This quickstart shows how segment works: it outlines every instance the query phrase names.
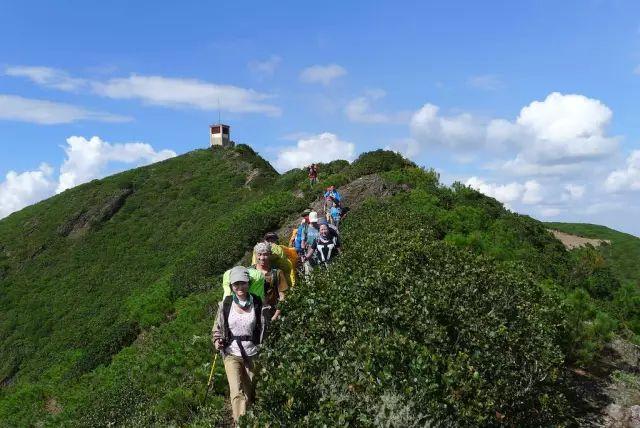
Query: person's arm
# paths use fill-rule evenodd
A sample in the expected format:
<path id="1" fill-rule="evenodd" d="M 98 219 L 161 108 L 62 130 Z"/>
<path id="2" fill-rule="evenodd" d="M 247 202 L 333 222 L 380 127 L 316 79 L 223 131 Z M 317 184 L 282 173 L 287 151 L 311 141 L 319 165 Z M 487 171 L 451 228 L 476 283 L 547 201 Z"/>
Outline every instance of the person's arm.
<path id="1" fill-rule="evenodd" d="M 285 276 L 282 270 L 278 270 L 278 298 L 279 302 L 284 301 L 285 299 L 285 292 L 289 287 Z M 281 314 L 281 310 L 277 307 L 272 318 L 272 321 L 278 319 Z"/>
<path id="2" fill-rule="evenodd" d="M 316 241 L 314 241 L 314 243 L 310 246 L 305 254 L 305 259 L 306 259 L 310 258 L 313 254 L 316 248 L 317 248 Z"/>

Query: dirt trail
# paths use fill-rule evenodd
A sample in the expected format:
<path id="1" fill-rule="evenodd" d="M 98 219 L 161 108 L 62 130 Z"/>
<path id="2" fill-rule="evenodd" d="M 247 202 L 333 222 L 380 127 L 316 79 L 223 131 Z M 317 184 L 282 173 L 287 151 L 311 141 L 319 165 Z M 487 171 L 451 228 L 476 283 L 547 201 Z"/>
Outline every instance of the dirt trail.
<path id="1" fill-rule="evenodd" d="M 598 239 L 586 238 L 566 233 L 556 230 L 548 229 L 556 238 L 561 241 L 566 248 L 570 250 L 576 248 L 584 246 L 589 245 L 596 247 L 604 244 L 608 245 L 612 244 L 610 240 Z"/>
<path id="2" fill-rule="evenodd" d="M 350 211 L 357 210 L 369 198 L 385 199 L 405 189 L 405 186 L 388 184 L 382 177 L 377 174 L 373 174 L 364 176 L 337 188 L 342 196 L 344 202 L 344 206 Z M 300 216 L 296 216 L 295 218 L 286 222 L 277 232 L 279 237 L 284 237 L 288 238 L 291 234 L 293 229 L 298 227 L 300 223 Z M 323 197 L 320 195 L 315 201 L 310 204 L 309 208 L 319 213 L 320 218 L 323 214 Z"/>

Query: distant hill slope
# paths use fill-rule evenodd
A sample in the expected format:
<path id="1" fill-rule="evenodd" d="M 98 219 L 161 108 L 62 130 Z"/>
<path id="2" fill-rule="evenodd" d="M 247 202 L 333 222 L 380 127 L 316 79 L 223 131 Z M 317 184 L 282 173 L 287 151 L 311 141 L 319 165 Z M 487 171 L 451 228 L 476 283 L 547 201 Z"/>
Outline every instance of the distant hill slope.
<path id="1" fill-rule="evenodd" d="M 569 223 L 547 222 L 546 225 L 550 228 L 587 238 L 592 238 L 610 240 L 612 245 L 604 245 L 599 247 L 599 251 L 606 257 L 614 271 L 619 277 L 621 281 L 625 282 L 629 281 L 640 285 L 640 238 L 599 225 L 579 223 Z"/>
<path id="2" fill-rule="evenodd" d="M 422 169 L 393 152 L 380 150 L 363 154 L 355 162 L 337 161 L 320 165 L 320 184 L 310 189 L 304 170 L 295 169 L 281 175 L 246 145 L 229 149 L 201 150 L 82 185 L 0 220 L 0 421 L 7 426 L 224 426 L 228 418 L 224 370 L 220 361 L 207 403 L 202 402 L 211 362 L 210 330 L 221 293 L 220 274 L 239 261 L 268 230 L 285 230 L 307 206 L 316 206 L 326 184 L 335 184 L 345 191 L 354 204 L 343 224 L 345 254 L 336 264 L 290 290 L 284 308 L 285 320 L 274 328 L 274 341 L 265 345 L 264 368 L 277 377 L 260 385 L 256 426 L 335 425 L 408 426 L 406 417 L 422 412 L 413 422 L 448 426 L 541 425 L 571 421 L 577 410 L 565 401 L 564 363 L 589 364 L 619 325 L 634 334 L 640 333 L 640 293 L 636 287 L 621 286 L 604 258 L 594 249 L 567 251 L 542 222 L 508 211 L 497 201 L 460 184 L 442 186 L 435 171 Z"/>

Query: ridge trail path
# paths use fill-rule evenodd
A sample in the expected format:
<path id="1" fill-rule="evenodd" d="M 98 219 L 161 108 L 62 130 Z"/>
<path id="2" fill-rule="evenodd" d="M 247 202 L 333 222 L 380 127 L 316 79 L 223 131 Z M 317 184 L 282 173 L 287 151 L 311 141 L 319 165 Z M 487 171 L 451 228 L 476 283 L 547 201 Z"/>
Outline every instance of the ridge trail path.
<path id="1" fill-rule="evenodd" d="M 336 188 L 345 202 L 345 207 L 351 212 L 357 210 L 369 198 L 374 198 L 385 199 L 396 194 L 401 191 L 408 190 L 406 186 L 387 183 L 378 173 L 364 176 Z M 284 222 L 283 226 L 276 230 L 278 236 L 288 238 L 294 228 L 297 228 L 300 223 L 301 214 L 297 214 Z M 321 195 L 309 205 L 309 208 L 318 213 L 321 218 L 323 215 L 323 205 L 324 197 Z M 324 182 L 323 185 L 327 185 L 332 184 Z"/>

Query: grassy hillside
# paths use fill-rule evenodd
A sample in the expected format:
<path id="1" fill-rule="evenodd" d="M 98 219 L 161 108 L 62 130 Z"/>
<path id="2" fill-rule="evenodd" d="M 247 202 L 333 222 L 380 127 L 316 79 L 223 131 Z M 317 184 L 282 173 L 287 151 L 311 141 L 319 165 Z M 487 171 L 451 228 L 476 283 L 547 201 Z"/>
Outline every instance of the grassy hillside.
<path id="1" fill-rule="evenodd" d="M 179 325 L 192 328 L 182 317 L 192 316 L 191 306 L 179 299 L 197 290 L 210 290 L 215 276 L 233 264 L 255 240 L 289 214 L 296 212 L 306 205 L 305 197 L 295 197 L 277 186 L 278 174 L 247 147 L 241 146 L 232 151 L 196 151 L 174 159 L 85 184 L 14 214 L 0 222 L 0 273 L 0 383 L 0 417 L 17 425 L 32 424 L 42 418 L 72 415 L 77 406 L 77 415 L 87 415 L 86 408 L 95 394 L 107 394 L 100 406 L 113 406 L 113 400 L 126 400 L 127 394 L 117 388 L 143 388 L 145 379 L 129 373 L 136 382 L 108 378 L 101 384 L 94 376 L 102 376 L 113 358 L 143 358 L 148 371 L 159 369 L 148 358 L 140 356 L 154 336 L 170 334 L 164 331 L 148 334 L 156 325 L 168 330 Z M 71 394 L 80 387 L 78 399 L 61 397 L 67 391 Z M 140 391 L 135 400 L 144 401 L 152 391 Z M 133 350 L 122 356 L 120 350 L 134 343 Z M 113 362 L 104 376 L 116 376 Z M 171 364 L 170 354 L 162 354 L 163 364 Z M 197 307 L 203 312 L 206 308 L 200 295 Z M 169 350 L 185 358 L 178 348 L 170 345 Z M 160 343 L 167 347 L 171 338 L 165 337 Z M 141 369 L 137 362 L 124 369 Z M 252 183 L 245 183 L 250 174 L 254 176 Z"/>
<path id="2" fill-rule="evenodd" d="M 224 422 L 226 384 L 221 363 L 207 404 L 202 403 L 211 357 L 209 333 L 220 292 L 219 277 L 263 235 L 299 213 L 318 196 L 324 183 L 341 185 L 374 172 L 400 193 L 384 201 L 374 198 L 349 214 L 344 223 L 346 255 L 327 271 L 305 281 L 289 293 L 283 322 L 278 324 L 264 354 L 263 378 L 254 421 L 258 426 L 307 425 L 408 426 L 406 418 L 420 411 L 418 422 L 464 426 L 563 422 L 573 417 L 562 380 L 564 365 L 589 362 L 619 325 L 640 333 L 639 293 L 618 283 L 610 267 L 591 253 L 569 253 L 538 221 L 506 211 L 500 203 L 460 184 L 442 187 L 435 172 L 419 168 L 392 152 L 378 151 L 365 154 L 351 164 L 340 160 L 321 166 L 321 185 L 309 190 L 304 171 L 294 170 L 280 176 L 246 145 L 230 150 L 203 150 L 80 186 L 0 220 L 0 417 L 7 426 L 166 426 L 215 426 Z"/>
<path id="3" fill-rule="evenodd" d="M 548 222 L 550 223 L 544 223 L 550 228 L 580 236 L 590 238 L 611 240 L 611 245 L 604 245 L 598 248 L 610 264 L 618 277 L 624 282 L 630 282 L 640 285 L 640 238 L 624 233 L 613 230 L 604 226 L 589 224 Z"/>

